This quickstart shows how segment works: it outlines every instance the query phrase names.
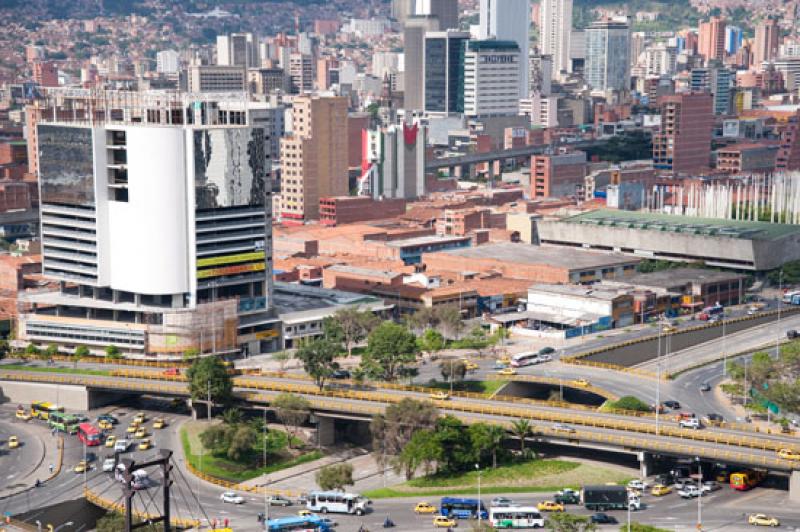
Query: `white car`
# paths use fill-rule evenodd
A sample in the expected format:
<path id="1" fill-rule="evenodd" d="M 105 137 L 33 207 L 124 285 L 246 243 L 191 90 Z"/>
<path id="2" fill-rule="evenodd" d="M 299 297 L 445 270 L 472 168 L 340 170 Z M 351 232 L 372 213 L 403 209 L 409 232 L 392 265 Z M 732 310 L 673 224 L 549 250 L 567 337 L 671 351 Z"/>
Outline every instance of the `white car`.
<path id="1" fill-rule="evenodd" d="M 677 492 L 680 497 L 687 499 L 697 497 L 702 495 L 703 491 L 698 486 L 694 485 L 687 485 L 682 489 Z"/>
<path id="2" fill-rule="evenodd" d="M 696 429 L 700 429 L 701 425 L 699 419 L 695 417 L 694 418 L 682 419 L 680 420 L 679 425 L 681 428 Z"/>
<path id="3" fill-rule="evenodd" d="M 106 458 L 103 462 L 102 467 L 102 471 L 105 472 L 110 472 L 114 470 L 115 464 L 115 459 L 113 458 Z"/>
<path id="4" fill-rule="evenodd" d="M 114 451 L 115 453 L 120 452 L 126 452 L 128 448 L 129 444 L 128 440 L 122 440 L 117 440 L 114 445 Z"/>
<path id="5" fill-rule="evenodd" d="M 236 493 L 231 491 L 229 491 L 221 494 L 220 498 L 224 503 L 240 504 L 244 503 L 244 498 Z"/>
<path id="6" fill-rule="evenodd" d="M 647 489 L 648 485 L 644 480 L 635 479 L 630 481 L 627 485 L 628 489 L 636 490 L 641 492 Z"/>
<path id="7" fill-rule="evenodd" d="M 714 491 L 720 490 L 722 487 L 718 482 L 714 481 L 704 481 L 701 489 L 703 493 L 710 493 Z"/>
<path id="8" fill-rule="evenodd" d="M 542 363 L 549 362 L 553 360 L 552 356 L 549 354 L 539 354 L 538 357 L 538 362 L 536 363 Z"/>

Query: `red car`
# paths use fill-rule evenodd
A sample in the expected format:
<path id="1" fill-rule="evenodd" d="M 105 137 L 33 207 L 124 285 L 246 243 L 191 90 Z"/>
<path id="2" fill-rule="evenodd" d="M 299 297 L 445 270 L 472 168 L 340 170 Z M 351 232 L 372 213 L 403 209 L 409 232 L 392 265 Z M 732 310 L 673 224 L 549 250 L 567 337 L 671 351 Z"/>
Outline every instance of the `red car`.
<path id="1" fill-rule="evenodd" d="M 169 376 L 179 376 L 181 373 L 179 368 L 173 367 L 174 368 L 169 368 L 165 370 L 164 370 L 163 374 Z"/>

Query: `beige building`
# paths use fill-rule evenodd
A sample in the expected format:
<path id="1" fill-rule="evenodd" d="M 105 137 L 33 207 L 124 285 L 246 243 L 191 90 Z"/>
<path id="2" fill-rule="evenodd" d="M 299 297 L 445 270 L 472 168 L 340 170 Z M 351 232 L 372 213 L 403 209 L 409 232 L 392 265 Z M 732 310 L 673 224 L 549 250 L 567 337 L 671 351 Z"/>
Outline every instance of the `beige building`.
<path id="1" fill-rule="evenodd" d="M 189 91 L 193 93 L 218 92 L 242 92 L 247 90 L 247 76 L 246 71 L 243 67 L 235 66 L 203 65 L 196 65 L 190 67 L 188 71 L 188 83 Z"/>
<path id="2" fill-rule="evenodd" d="M 319 219 L 319 203 L 321 197 L 348 195 L 347 119 L 348 105 L 345 97 L 332 97 L 302 96 L 295 98 L 293 106 L 293 134 L 281 140 L 281 166 L 282 170 L 281 191 L 282 203 L 281 210 L 283 222 L 300 222 Z"/>

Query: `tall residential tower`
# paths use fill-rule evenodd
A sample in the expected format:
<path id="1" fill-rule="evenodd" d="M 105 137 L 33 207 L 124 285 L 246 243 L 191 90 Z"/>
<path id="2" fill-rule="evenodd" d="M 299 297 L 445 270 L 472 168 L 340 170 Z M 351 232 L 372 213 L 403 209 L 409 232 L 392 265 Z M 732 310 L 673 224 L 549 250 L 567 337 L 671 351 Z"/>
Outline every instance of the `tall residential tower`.
<path id="1" fill-rule="evenodd" d="M 570 45 L 572 26 L 573 0 L 542 0 L 540 8 L 540 31 L 541 53 L 552 57 L 554 79 L 560 78 L 562 74 L 570 71 Z"/>

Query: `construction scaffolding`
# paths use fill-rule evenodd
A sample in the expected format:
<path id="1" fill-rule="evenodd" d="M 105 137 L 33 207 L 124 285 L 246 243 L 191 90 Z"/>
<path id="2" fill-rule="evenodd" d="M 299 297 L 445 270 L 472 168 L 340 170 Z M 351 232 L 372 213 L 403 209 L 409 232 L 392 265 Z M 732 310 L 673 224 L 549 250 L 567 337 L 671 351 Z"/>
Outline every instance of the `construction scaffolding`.
<path id="1" fill-rule="evenodd" d="M 153 354 L 178 354 L 194 348 L 203 353 L 217 353 L 232 352 L 238 349 L 237 329 L 238 325 L 238 299 L 232 298 L 197 305 L 195 309 L 179 310 L 163 313 L 163 324 L 148 326 L 148 339 L 147 352 Z"/>

